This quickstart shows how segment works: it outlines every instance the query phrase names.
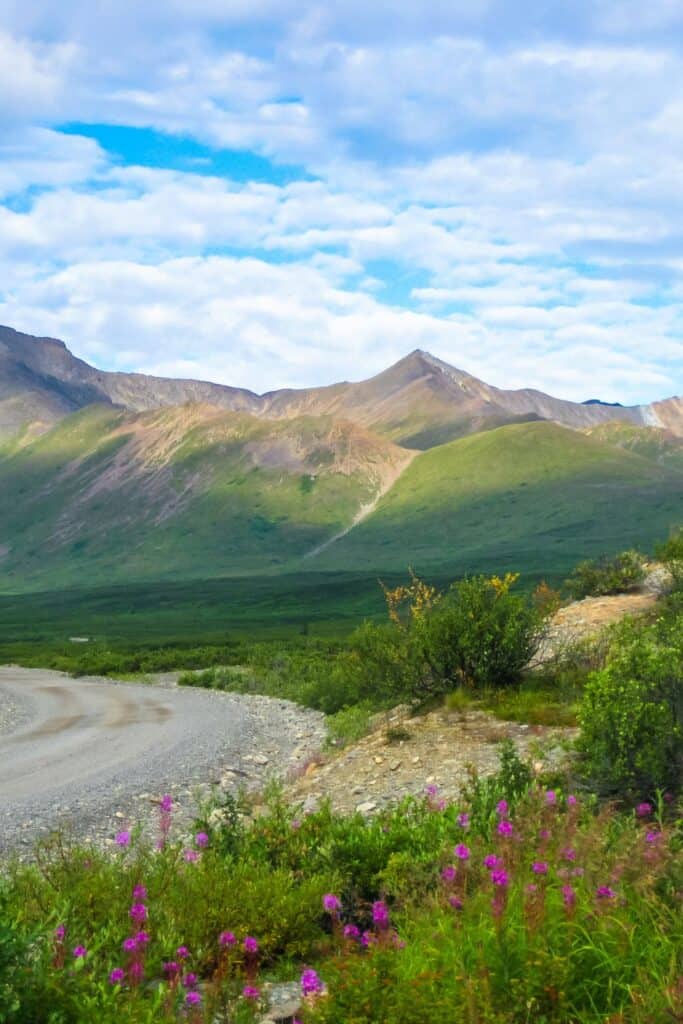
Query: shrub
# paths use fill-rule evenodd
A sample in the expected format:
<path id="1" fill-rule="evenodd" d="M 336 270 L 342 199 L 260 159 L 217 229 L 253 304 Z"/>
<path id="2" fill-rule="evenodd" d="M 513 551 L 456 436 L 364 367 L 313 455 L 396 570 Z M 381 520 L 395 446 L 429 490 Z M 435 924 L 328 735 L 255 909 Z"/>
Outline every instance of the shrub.
<path id="1" fill-rule="evenodd" d="M 580 713 L 581 745 L 587 771 L 596 786 L 603 792 L 651 796 L 659 789 L 674 789 L 680 787 L 683 776 L 683 646 L 678 628 L 662 623 L 647 627 L 626 621 L 614 634 L 613 644 L 604 667 L 589 676 Z"/>
<path id="2" fill-rule="evenodd" d="M 671 574 L 675 589 L 683 589 L 683 527 L 679 527 L 672 532 L 668 540 L 657 547 L 655 553 L 657 558 L 664 563 Z"/>
<path id="3" fill-rule="evenodd" d="M 595 560 L 584 561 L 577 566 L 572 574 L 565 582 L 566 587 L 572 597 L 578 600 L 591 596 L 613 595 L 631 590 L 644 580 L 646 573 L 643 555 L 631 549 L 611 558 L 604 556 Z"/>

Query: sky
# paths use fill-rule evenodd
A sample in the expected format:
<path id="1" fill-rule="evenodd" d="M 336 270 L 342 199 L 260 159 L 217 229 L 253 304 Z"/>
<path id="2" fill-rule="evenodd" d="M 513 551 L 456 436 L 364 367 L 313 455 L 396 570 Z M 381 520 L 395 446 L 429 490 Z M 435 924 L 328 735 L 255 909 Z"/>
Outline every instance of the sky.
<path id="1" fill-rule="evenodd" d="M 144 0 L 0 0 L 0 322 L 28 332 L 62 338 L 77 355 L 104 369 L 210 379 L 259 391 L 367 377 L 419 347 L 500 387 L 536 387 L 573 400 L 644 402 L 683 392 L 683 3 L 672 0 L 432 0 L 428 5 L 409 0 Z"/>

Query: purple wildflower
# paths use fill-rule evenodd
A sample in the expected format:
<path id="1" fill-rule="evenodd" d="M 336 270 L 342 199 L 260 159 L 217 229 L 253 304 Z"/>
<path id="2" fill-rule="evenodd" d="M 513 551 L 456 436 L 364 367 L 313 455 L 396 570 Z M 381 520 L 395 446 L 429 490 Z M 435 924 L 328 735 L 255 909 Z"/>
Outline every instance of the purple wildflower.
<path id="1" fill-rule="evenodd" d="M 236 942 L 236 938 L 234 934 L 230 931 L 222 931 L 219 936 L 219 945 L 224 948 L 233 946 Z"/>
<path id="2" fill-rule="evenodd" d="M 564 859 L 568 861 L 572 861 L 576 860 L 576 852 L 573 848 L 567 847 L 562 850 L 561 854 Z"/>
<path id="3" fill-rule="evenodd" d="M 494 886 L 501 888 L 507 888 L 509 881 L 509 877 L 507 873 L 504 869 L 497 869 L 491 872 L 491 880 Z"/>
<path id="4" fill-rule="evenodd" d="M 180 972 L 180 968 L 179 964 L 175 961 L 170 961 L 163 964 L 163 973 L 170 977 L 177 976 Z"/>
<path id="5" fill-rule="evenodd" d="M 115 840 L 116 844 L 122 847 L 126 847 L 130 844 L 131 838 L 131 834 L 128 830 L 124 830 L 116 833 Z"/>
<path id="6" fill-rule="evenodd" d="M 469 847 L 464 844 L 458 844 L 454 850 L 454 856 L 463 861 L 467 861 L 470 856 L 470 851 Z"/>
<path id="7" fill-rule="evenodd" d="M 133 985 L 141 982 L 144 976 L 144 967 L 141 961 L 135 961 L 128 967 L 129 979 Z"/>
<path id="8" fill-rule="evenodd" d="M 86 957 L 87 953 L 87 949 L 82 945 L 76 945 L 72 951 L 74 959 L 82 959 Z"/>
<path id="9" fill-rule="evenodd" d="M 548 863 L 540 861 L 538 862 L 534 862 L 532 866 L 532 870 L 535 874 L 542 875 L 547 875 L 548 871 Z"/>
<path id="10" fill-rule="evenodd" d="M 485 857 L 483 862 L 485 867 L 490 870 L 494 869 L 502 865 L 502 861 L 497 855 L 493 854 L 489 854 Z"/>
<path id="11" fill-rule="evenodd" d="M 462 911 L 464 907 L 464 903 L 459 897 L 455 896 L 451 896 L 449 899 L 449 903 L 454 910 L 458 911 Z"/>
<path id="12" fill-rule="evenodd" d="M 453 865 L 448 865 L 442 870 L 441 875 L 442 880 L 446 883 L 450 883 L 454 882 L 457 874 L 456 869 Z"/>
<path id="13" fill-rule="evenodd" d="M 548 806 L 554 806 L 557 802 L 557 793 L 553 790 L 547 790 L 545 794 L 545 801 Z"/>
<path id="14" fill-rule="evenodd" d="M 183 960 L 189 957 L 189 951 L 187 947 L 181 944 L 176 950 L 176 954 L 179 959 Z"/>
<path id="15" fill-rule="evenodd" d="M 64 940 L 66 933 L 66 928 L 62 923 L 55 928 L 54 936 L 57 942 L 61 942 Z"/>
<path id="16" fill-rule="evenodd" d="M 655 831 L 648 831 L 645 837 L 646 843 L 651 844 L 655 844 L 661 839 L 662 833 Z"/>
<path id="17" fill-rule="evenodd" d="M 301 828 L 301 821 L 298 819 L 294 819 L 291 823 L 291 827 L 293 830 L 297 830 Z"/>
<path id="18" fill-rule="evenodd" d="M 331 893 L 329 893 L 324 895 L 322 900 L 325 911 L 331 914 L 336 914 L 341 908 L 341 902 L 337 896 Z"/>
<path id="19" fill-rule="evenodd" d="M 513 831 L 513 827 L 511 822 L 507 820 L 503 820 L 498 824 L 497 829 L 498 833 L 503 836 L 510 836 Z"/>
<path id="20" fill-rule="evenodd" d="M 191 989 L 195 987 L 197 983 L 197 977 L 196 973 L 192 972 L 187 972 L 182 980 L 183 987 L 187 989 Z"/>
<path id="21" fill-rule="evenodd" d="M 324 987 L 322 982 L 316 971 L 312 969 L 305 969 L 301 976 L 301 988 L 304 995 L 307 996 L 322 992 Z"/>
<path id="22" fill-rule="evenodd" d="M 389 913 L 387 905 L 384 901 L 376 901 L 373 903 L 372 912 L 373 922 L 378 928 L 383 929 L 387 928 L 389 924 Z"/>
<path id="23" fill-rule="evenodd" d="M 122 947 L 125 952 L 131 953 L 136 951 L 138 944 L 136 938 L 130 937 L 123 940 Z"/>
<path id="24" fill-rule="evenodd" d="M 150 937 L 148 933 L 144 931 L 138 931 L 135 936 L 135 941 L 138 947 L 141 947 L 149 943 Z"/>
<path id="25" fill-rule="evenodd" d="M 142 903 L 135 903 L 130 907 L 129 914 L 130 918 L 135 922 L 139 924 L 143 922 L 147 919 L 148 914 L 146 906 Z"/>
<path id="26" fill-rule="evenodd" d="M 194 863 L 198 861 L 200 856 L 199 852 L 193 849 L 189 849 L 184 850 L 183 855 L 184 860 L 189 863 Z"/>
<path id="27" fill-rule="evenodd" d="M 343 928 L 343 933 L 344 937 L 350 940 L 358 940 L 360 937 L 360 931 L 358 927 L 354 924 L 348 924 Z"/>
<path id="28" fill-rule="evenodd" d="M 201 831 L 196 834 L 195 838 L 195 842 L 198 847 L 204 848 L 208 845 L 209 841 L 209 837 L 207 833 Z"/>
<path id="29" fill-rule="evenodd" d="M 566 884 L 561 888 L 564 905 L 568 909 L 572 909 L 576 902 L 576 893 L 574 889 L 570 884 Z"/>
<path id="30" fill-rule="evenodd" d="M 159 805 L 162 812 L 166 814 L 170 813 L 172 809 L 173 803 L 172 797 L 168 793 L 161 798 Z"/>
<path id="31" fill-rule="evenodd" d="M 244 940 L 244 948 L 245 952 L 252 955 L 257 953 L 259 950 L 259 946 L 257 941 L 254 937 L 248 936 Z"/>
<path id="32" fill-rule="evenodd" d="M 576 796 L 571 794 L 567 796 L 567 805 L 572 808 L 578 804 L 578 800 Z"/>
<path id="33" fill-rule="evenodd" d="M 201 1002 L 201 995 L 198 991 L 194 990 L 187 993 L 185 997 L 185 1001 L 188 1006 L 198 1006 Z"/>
<path id="34" fill-rule="evenodd" d="M 242 995 L 245 999 L 250 1000 L 258 1000 L 260 997 L 260 991 L 257 987 L 250 985 L 245 985 L 242 991 Z"/>
<path id="35" fill-rule="evenodd" d="M 509 807 L 507 800 L 503 799 L 498 802 L 496 808 L 497 814 L 502 817 L 506 815 L 508 811 Z"/>
<path id="36" fill-rule="evenodd" d="M 124 981 L 125 975 L 125 971 L 119 967 L 112 970 L 109 975 L 109 982 L 113 985 L 120 984 Z"/>
<path id="37" fill-rule="evenodd" d="M 133 889 L 133 898 L 138 902 L 144 901 L 147 897 L 147 890 L 145 886 L 141 884 L 137 884 Z"/>
<path id="38" fill-rule="evenodd" d="M 636 808 L 636 812 L 637 816 L 642 818 L 647 817 L 652 813 L 652 805 L 648 802 L 641 802 Z"/>
<path id="39" fill-rule="evenodd" d="M 598 899 L 612 899 L 616 897 L 616 893 L 610 886 L 604 885 L 599 887 L 596 891 L 596 895 Z"/>
<path id="40" fill-rule="evenodd" d="M 465 828 L 469 827 L 470 818 L 469 814 L 465 812 L 461 812 L 457 817 L 457 823 L 460 827 Z"/>

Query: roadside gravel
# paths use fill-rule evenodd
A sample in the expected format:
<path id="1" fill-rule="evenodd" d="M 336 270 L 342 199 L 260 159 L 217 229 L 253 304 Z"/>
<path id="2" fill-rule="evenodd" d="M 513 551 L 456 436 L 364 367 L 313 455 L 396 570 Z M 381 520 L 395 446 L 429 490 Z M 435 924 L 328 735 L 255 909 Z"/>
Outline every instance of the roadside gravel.
<path id="1" fill-rule="evenodd" d="M 34 839 L 60 827 L 103 844 L 111 843 L 116 832 L 140 822 L 148 830 L 155 825 L 157 800 L 166 792 L 175 798 L 179 821 L 189 822 L 200 798 L 218 784 L 224 790 L 261 789 L 269 777 L 283 777 L 301 768 L 323 745 L 325 733 L 323 716 L 285 701 L 179 687 L 167 676 L 154 685 L 130 683 L 87 677 L 74 679 L 57 672 L 0 666 L 0 853 L 15 849 L 27 854 Z"/>

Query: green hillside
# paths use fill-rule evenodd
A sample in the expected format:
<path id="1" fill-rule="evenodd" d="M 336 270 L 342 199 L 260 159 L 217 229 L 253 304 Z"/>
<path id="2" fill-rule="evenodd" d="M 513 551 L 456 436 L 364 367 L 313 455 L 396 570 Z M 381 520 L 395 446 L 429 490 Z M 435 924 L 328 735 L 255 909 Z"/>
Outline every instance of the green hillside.
<path id="1" fill-rule="evenodd" d="M 683 473 L 551 423 L 539 422 L 504 427 L 462 439 L 418 455 L 372 515 L 314 560 L 319 568 L 329 569 L 362 564 L 376 572 L 410 566 L 427 573 L 448 568 L 451 572 L 520 570 L 534 575 L 561 576 L 581 559 L 638 544 L 646 550 L 676 522 L 683 522 Z"/>
<path id="2" fill-rule="evenodd" d="M 135 580 L 208 577 L 282 569 L 349 524 L 360 506 L 375 497 L 384 475 L 409 458 L 402 450 L 349 424 L 337 424 L 322 416 L 275 422 L 201 406 L 183 406 L 137 416 L 95 405 L 65 419 L 50 432 L 0 459 L 0 587 L 4 592 L 89 584 L 95 586 Z"/>

